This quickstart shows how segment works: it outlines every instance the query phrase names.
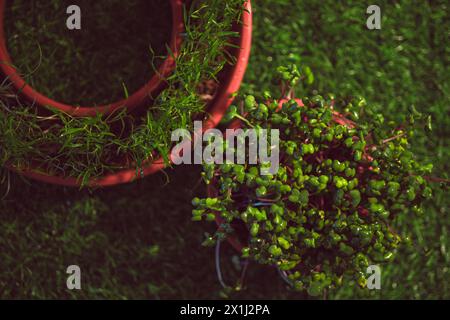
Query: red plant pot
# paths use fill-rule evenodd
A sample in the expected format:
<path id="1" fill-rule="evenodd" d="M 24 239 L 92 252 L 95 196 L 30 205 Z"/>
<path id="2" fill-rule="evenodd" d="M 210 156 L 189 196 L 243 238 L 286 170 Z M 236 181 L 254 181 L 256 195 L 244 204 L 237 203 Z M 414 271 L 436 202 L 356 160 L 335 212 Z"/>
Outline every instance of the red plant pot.
<path id="1" fill-rule="evenodd" d="M 248 63 L 251 49 L 252 33 L 252 13 L 250 0 L 247 1 L 242 16 L 242 22 L 239 26 L 240 37 L 238 40 L 237 47 L 233 53 L 236 58 L 236 63 L 223 70 L 223 77 L 214 100 L 210 104 L 207 110 L 209 117 L 203 124 L 203 132 L 218 125 L 226 111 L 234 99 L 234 95 L 239 89 L 243 79 Z M 100 178 L 92 179 L 88 182 L 88 186 L 93 187 L 103 187 L 132 182 L 143 177 L 157 172 L 167 167 L 162 157 L 154 161 L 146 163 L 139 171 L 135 168 L 125 169 L 114 173 L 108 174 Z M 14 168 L 9 168 L 24 176 L 44 182 L 59 185 L 75 187 L 80 186 L 81 182 L 79 179 L 71 177 L 53 176 L 32 169 Z M 176 156 L 170 155 L 169 158 L 172 164 Z"/>
<path id="2" fill-rule="evenodd" d="M 4 24 L 5 6 L 6 0 L 0 0 L 0 68 L 6 76 L 20 92 L 23 95 L 31 101 L 35 102 L 41 107 L 51 108 L 59 110 L 73 116 L 78 117 L 94 116 L 99 113 L 108 114 L 122 108 L 126 108 L 130 110 L 142 104 L 153 93 L 157 92 L 164 84 L 164 79 L 174 70 L 175 64 L 175 58 L 178 54 L 178 49 L 181 43 L 181 34 L 184 30 L 183 15 L 183 0 L 170 0 L 172 11 L 172 27 L 170 45 L 171 52 L 149 81 L 141 88 L 126 99 L 106 105 L 90 107 L 74 106 L 66 104 L 53 100 L 46 96 L 38 92 L 26 83 L 14 66 L 7 49 L 4 28 Z"/>

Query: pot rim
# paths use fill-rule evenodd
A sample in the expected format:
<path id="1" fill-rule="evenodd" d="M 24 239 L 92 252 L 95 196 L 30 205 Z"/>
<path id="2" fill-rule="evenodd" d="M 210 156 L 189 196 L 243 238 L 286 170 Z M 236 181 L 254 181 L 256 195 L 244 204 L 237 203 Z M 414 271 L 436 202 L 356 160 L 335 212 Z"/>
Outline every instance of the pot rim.
<path id="1" fill-rule="evenodd" d="M 26 83 L 14 66 L 11 58 L 7 49 L 4 27 L 4 22 L 5 6 L 6 0 L 0 0 L 0 68 L 6 76 L 21 93 L 31 101 L 35 102 L 38 106 L 49 109 L 56 109 L 75 117 L 83 117 L 94 116 L 98 114 L 110 114 L 117 110 L 125 108 L 131 110 L 138 106 L 150 96 L 161 88 L 164 83 L 164 79 L 175 69 L 175 62 L 182 39 L 180 34 L 184 31 L 183 14 L 183 0 L 170 0 L 172 16 L 172 26 L 170 42 L 170 46 L 171 53 L 168 53 L 167 57 L 148 82 L 126 99 L 104 105 L 91 107 L 75 106 L 59 102 L 48 97 L 42 94 Z"/>

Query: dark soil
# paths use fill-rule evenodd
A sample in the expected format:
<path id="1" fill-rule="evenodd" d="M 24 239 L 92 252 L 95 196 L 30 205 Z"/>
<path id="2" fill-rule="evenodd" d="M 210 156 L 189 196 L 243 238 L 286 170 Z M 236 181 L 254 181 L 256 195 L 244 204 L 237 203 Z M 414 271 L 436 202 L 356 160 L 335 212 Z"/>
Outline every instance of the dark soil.
<path id="1" fill-rule="evenodd" d="M 93 106 L 114 102 L 125 97 L 125 87 L 130 95 L 146 83 L 154 73 L 154 68 L 161 64 L 162 56 L 167 55 L 166 46 L 170 41 L 172 19 L 170 2 L 166 0 L 126 0 L 16 0 L 7 2 L 5 16 L 5 32 L 7 40 L 7 46 L 14 64 L 29 83 L 38 91 L 57 101 L 74 105 Z M 74 4 L 81 8 L 81 30 L 69 30 L 66 26 L 66 21 L 69 16 L 66 12 L 67 7 Z"/>

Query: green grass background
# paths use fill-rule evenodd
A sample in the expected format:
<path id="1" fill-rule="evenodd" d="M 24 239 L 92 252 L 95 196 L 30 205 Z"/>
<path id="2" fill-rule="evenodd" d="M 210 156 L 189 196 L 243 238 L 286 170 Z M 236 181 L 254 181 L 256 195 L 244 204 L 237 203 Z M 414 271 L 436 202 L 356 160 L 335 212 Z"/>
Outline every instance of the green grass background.
<path id="1" fill-rule="evenodd" d="M 204 230 L 214 231 L 214 225 L 190 222 L 190 198 L 205 191 L 200 183 L 200 168 L 196 166 L 170 169 L 133 184 L 94 191 L 63 188 L 24 180 L 11 174 L 9 195 L 0 202 L 0 298 L 104 298 L 125 299 L 218 298 L 223 296 L 215 275 L 213 249 L 201 247 Z M 448 1 L 376 1 L 382 11 L 382 30 L 366 29 L 366 8 L 373 2 L 347 1 L 254 0 L 254 40 L 252 56 L 242 92 L 258 93 L 273 88 L 272 79 L 277 66 L 292 63 L 311 68 L 315 76 L 314 84 L 302 89 L 297 95 L 332 92 L 338 95 L 363 95 L 389 119 L 403 121 L 411 104 L 419 110 L 431 114 L 434 121 L 433 134 L 415 137 L 414 150 L 420 160 L 433 162 L 436 176 L 448 178 L 449 166 L 449 50 L 448 41 L 450 27 Z M 329 293 L 328 298 L 450 298 L 448 192 L 435 185 L 433 200 L 428 202 L 422 217 L 408 213 L 395 224 L 400 233 L 410 235 L 411 246 L 402 248 L 394 261 L 382 268 L 382 289 L 378 291 L 361 290 L 351 281 L 341 289 Z M 234 298 L 298 299 L 307 298 L 303 293 L 291 292 L 283 283 L 273 268 L 250 264 L 245 290 L 230 295 Z M 82 291 L 66 290 L 66 267 L 73 264 L 80 265 L 82 272 Z M 232 250 L 225 248 L 223 253 L 224 269 L 232 270 Z M 228 272 L 227 276 L 236 276 L 237 272 Z M 1 185 L 5 194 L 6 182 Z"/>

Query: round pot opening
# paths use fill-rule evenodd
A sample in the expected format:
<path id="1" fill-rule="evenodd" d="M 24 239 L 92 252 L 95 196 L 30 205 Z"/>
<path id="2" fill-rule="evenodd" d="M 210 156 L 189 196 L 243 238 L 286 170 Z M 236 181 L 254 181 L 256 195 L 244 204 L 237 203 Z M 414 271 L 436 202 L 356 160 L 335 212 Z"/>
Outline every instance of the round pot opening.
<path id="1" fill-rule="evenodd" d="M 125 2 L 117 0 L 87 1 L 89 0 L 31 1 L 22 0 L 10 2 L 0 0 L 0 68 L 22 95 L 41 106 L 60 110 L 74 116 L 92 116 L 98 113 L 110 113 L 120 108 L 132 109 L 158 93 L 163 85 L 165 79 L 174 68 L 174 59 L 177 55 L 183 29 L 183 0 L 157 0 L 153 1 L 133 0 Z M 73 12 L 67 14 L 66 9 L 75 3 L 81 10 L 80 29 L 70 30 L 67 25 Z"/>

